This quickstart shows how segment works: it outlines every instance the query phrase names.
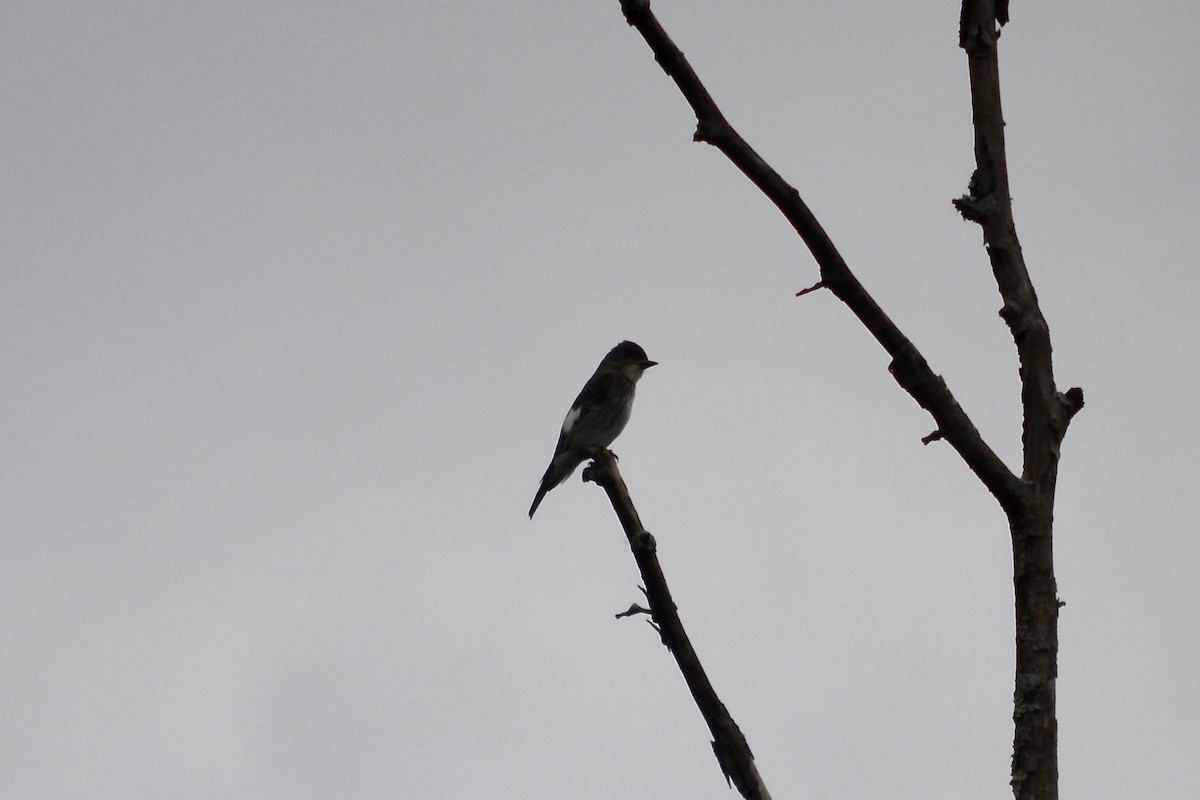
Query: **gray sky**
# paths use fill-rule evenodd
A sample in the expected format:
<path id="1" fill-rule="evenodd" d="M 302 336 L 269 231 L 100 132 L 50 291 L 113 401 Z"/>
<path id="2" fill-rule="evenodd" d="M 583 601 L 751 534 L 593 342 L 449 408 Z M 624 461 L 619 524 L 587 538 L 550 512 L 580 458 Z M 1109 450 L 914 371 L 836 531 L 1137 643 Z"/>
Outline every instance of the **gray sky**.
<path id="1" fill-rule="evenodd" d="M 611 2 L 8 3 L 0 31 L 3 125 L 0 356 L 6 387 L 0 413 L 0 795 L 16 798 L 500 798 L 729 797 L 675 665 L 645 623 L 611 616 L 639 598 L 637 573 L 603 493 L 574 479 L 549 495 L 532 523 L 524 516 L 568 405 L 603 353 L 628 337 L 662 363 L 643 380 L 633 422 L 614 448 L 700 654 L 777 798 L 1006 798 L 1011 737 L 1012 631 L 1010 546 L 1000 509 L 946 445 L 920 445 L 933 423 L 888 377 L 884 352 L 828 293 L 792 297 L 817 279 L 814 263 L 780 216 L 714 149 L 691 143 L 692 115 Z M 1001 55 L 1018 231 L 1054 336 L 1057 378 L 1088 396 L 1063 448 L 1056 545 L 1062 613 L 1059 687 L 1062 791 L 1077 798 L 1197 797 L 1200 738 L 1197 446 L 1197 267 L 1188 232 L 1200 217 L 1200 83 L 1193 3 L 1014 3 Z M 1015 359 L 977 230 L 953 212 L 973 167 L 964 57 L 956 47 L 956 4 L 657 2 L 654 6 L 734 124 L 801 191 L 862 280 L 945 378 L 995 449 L 1014 465 L 1020 454 Z"/>

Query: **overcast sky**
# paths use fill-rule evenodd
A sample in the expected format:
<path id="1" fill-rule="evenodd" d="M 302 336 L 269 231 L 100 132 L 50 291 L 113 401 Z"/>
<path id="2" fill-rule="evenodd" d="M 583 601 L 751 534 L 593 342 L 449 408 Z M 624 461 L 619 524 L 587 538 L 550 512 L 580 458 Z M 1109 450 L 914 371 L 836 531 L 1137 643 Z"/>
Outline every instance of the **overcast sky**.
<path id="1" fill-rule="evenodd" d="M 728 798 L 703 725 L 669 656 L 645 622 L 612 618 L 639 598 L 637 571 L 604 493 L 574 479 L 549 494 L 532 523 L 525 515 L 569 404 L 606 350 L 628 337 L 662 364 L 643 379 L 632 423 L 614 448 L 699 653 L 776 798 L 1006 798 L 1009 794 L 1013 636 L 1010 544 L 1001 510 L 946 444 L 920 445 L 934 424 L 888 376 L 886 355 L 831 294 L 793 295 L 818 279 L 814 262 L 777 212 L 715 149 L 692 143 L 693 115 L 612 0 L 601 2 L 7 2 L 0 31 L 2 129 L 0 273 L 0 796 L 51 800 L 415 798 Z M 1188 1 L 1014 3 L 1000 56 L 1018 233 L 1052 330 L 1059 387 L 1083 386 L 1087 402 L 1064 443 L 1055 522 L 1061 617 L 1059 712 L 1064 797 L 1190 799 L 1200 795 L 1200 623 L 1197 368 L 1200 70 L 1194 47 L 1200 12 Z M 973 169 L 969 99 L 955 3 L 655 1 L 655 9 L 739 131 L 802 193 L 864 284 L 922 350 L 999 454 L 1020 463 L 1016 358 L 977 229 L 953 211 Z"/>

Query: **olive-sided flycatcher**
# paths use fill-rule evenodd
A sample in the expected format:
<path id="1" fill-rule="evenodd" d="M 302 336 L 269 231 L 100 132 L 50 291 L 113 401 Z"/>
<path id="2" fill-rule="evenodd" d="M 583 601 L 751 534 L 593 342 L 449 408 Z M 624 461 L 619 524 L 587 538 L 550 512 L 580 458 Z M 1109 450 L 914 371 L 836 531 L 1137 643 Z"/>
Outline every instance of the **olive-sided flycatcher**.
<path id="1" fill-rule="evenodd" d="M 637 382 L 645 370 L 657 363 L 648 359 L 642 347 L 630 341 L 624 341 L 616 346 L 605 356 L 572 405 L 563 422 L 555 453 L 528 512 L 531 519 L 546 493 L 567 479 L 582 462 L 610 446 L 626 426 L 630 416 Z"/>

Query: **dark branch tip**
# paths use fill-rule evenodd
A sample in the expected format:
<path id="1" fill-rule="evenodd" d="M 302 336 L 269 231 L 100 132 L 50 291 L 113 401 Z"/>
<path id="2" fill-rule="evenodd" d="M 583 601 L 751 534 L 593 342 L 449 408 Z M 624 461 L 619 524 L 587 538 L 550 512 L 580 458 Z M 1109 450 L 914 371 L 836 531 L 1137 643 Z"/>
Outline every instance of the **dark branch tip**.
<path id="1" fill-rule="evenodd" d="M 1066 416 L 1066 420 L 1068 421 L 1081 410 L 1085 404 L 1083 391 L 1081 387 L 1073 387 L 1066 392 L 1059 395 L 1059 401 L 1063 406 Z"/>
<path id="2" fill-rule="evenodd" d="M 826 288 L 826 284 L 824 280 L 821 280 L 811 286 L 796 292 L 794 296 L 799 297 L 811 293 L 823 288 Z"/>
<path id="3" fill-rule="evenodd" d="M 626 611 L 615 614 L 615 618 L 618 619 L 634 616 L 641 614 L 650 615 L 651 611 L 648 609 L 643 607 L 638 604 L 634 603 Z"/>
<path id="4" fill-rule="evenodd" d="M 628 25 L 633 26 L 640 22 L 645 15 L 649 10 L 650 4 L 649 0 L 621 0 L 620 4 Z"/>
<path id="5" fill-rule="evenodd" d="M 987 221 L 995 210 L 995 201 L 989 196 L 980 197 L 973 195 L 965 195 L 951 201 L 965 221 L 980 223 Z"/>

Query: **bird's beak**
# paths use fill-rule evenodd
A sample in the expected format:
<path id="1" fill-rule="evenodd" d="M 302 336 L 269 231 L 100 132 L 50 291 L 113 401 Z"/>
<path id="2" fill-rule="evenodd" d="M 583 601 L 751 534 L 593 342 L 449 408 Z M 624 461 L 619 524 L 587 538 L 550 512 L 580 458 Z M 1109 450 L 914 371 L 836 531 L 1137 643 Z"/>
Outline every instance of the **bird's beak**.
<path id="1" fill-rule="evenodd" d="M 647 361 L 642 362 L 642 368 L 647 369 L 651 367 L 656 366 L 659 362 L 651 361 L 647 360 Z"/>

